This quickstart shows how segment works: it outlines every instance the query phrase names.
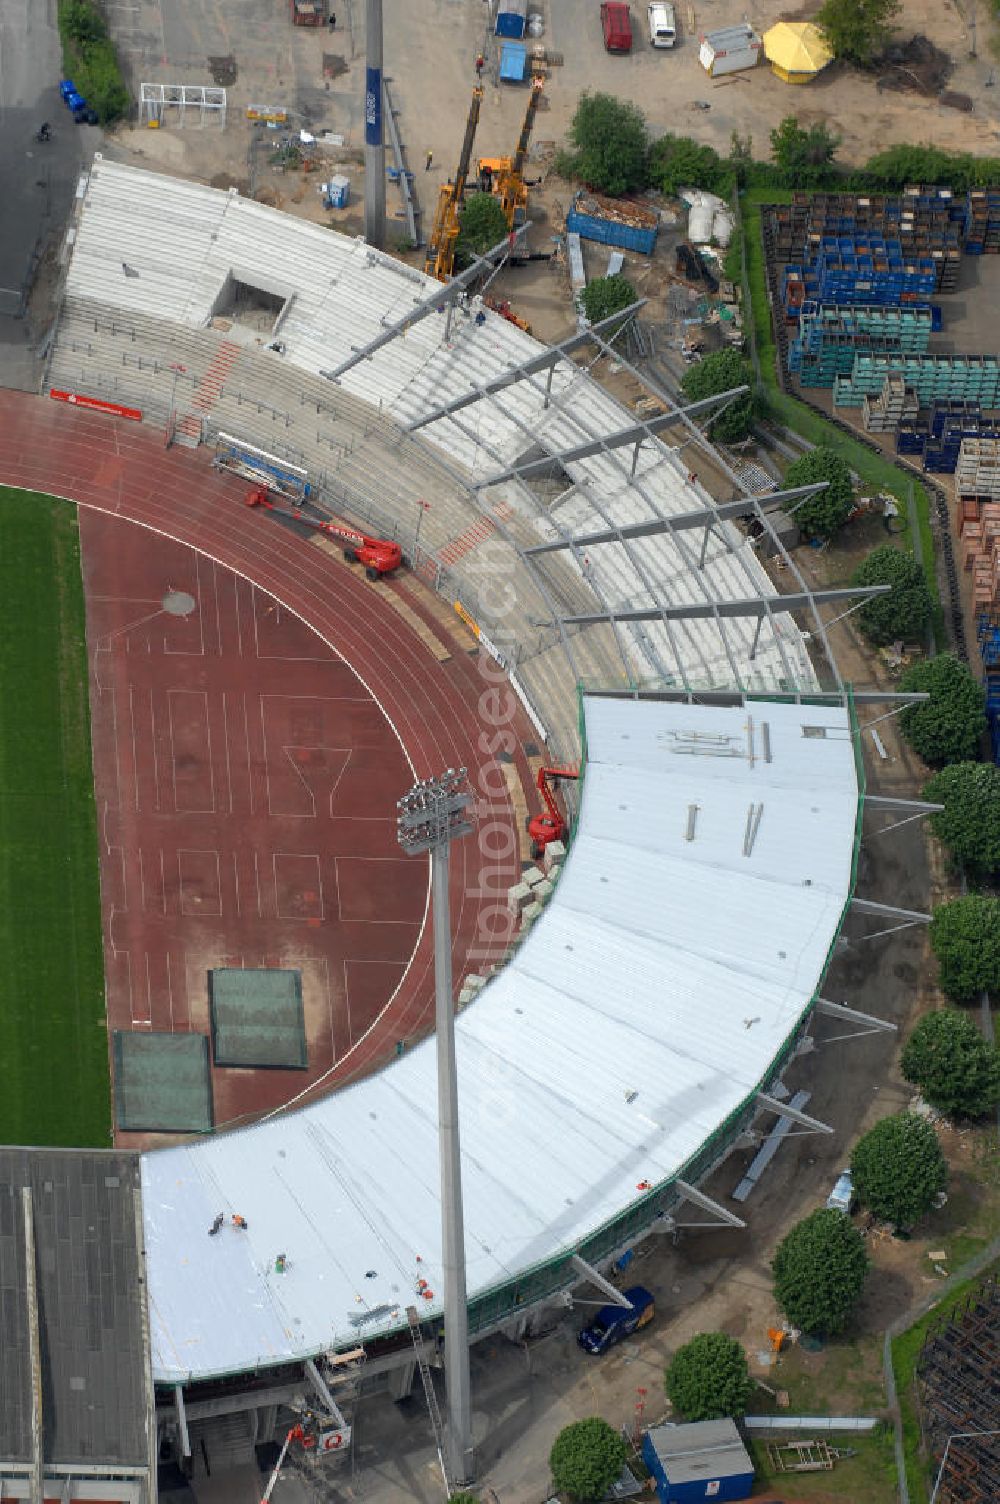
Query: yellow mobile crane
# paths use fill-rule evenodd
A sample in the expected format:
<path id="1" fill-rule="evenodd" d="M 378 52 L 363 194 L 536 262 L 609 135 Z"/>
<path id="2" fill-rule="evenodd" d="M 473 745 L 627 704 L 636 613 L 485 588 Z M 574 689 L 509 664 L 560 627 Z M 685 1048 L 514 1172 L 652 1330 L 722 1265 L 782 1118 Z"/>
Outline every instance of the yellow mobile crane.
<path id="1" fill-rule="evenodd" d="M 425 261 L 425 272 L 444 282 L 448 281 L 454 271 L 455 245 L 459 231 L 459 220 L 484 91 L 478 85 L 473 91 L 460 158 L 454 181 L 442 185 Z"/>
<path id="2" fill-rule="evenodd" d="M 513 157 L 480 158 L 478 166 L 481 191 L 492 192 L 503 209 L 509 230 L 513 231 L 526 221 L 528 190 L 523 175 L 529 143 L 545 79 L 536 75 L 532 81 L 531 92 L 518 141 Z"/>

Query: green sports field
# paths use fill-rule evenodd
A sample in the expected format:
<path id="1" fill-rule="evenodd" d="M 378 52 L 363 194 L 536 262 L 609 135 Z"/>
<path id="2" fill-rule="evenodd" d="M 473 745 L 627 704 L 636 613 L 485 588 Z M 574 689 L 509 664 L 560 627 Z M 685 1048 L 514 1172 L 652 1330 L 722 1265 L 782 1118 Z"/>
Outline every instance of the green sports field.
<path id="1" fill-rule="evenodd" d="M 108 1145 L 111 1124 L 96 822 L 91 761 L 85 620 L 76 509 L 65 501 L 0 486 L 0 928 L 0 1143 L 81 1146 Z"/>

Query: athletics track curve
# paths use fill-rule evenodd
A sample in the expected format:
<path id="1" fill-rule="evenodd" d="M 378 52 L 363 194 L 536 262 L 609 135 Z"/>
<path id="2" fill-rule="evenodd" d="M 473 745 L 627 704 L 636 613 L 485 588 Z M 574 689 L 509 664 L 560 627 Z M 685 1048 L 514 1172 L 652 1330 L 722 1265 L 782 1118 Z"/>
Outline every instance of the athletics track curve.
<path id="1" fill-rule="evenodd" d="M 297 616 L 346 662 L 376 699 L 403 746 L 416 778 L 428 776 L 447 766 L 465 766 L 495 789 L 506 787 L 502 768 L 479 750 L 478 699 L 483 687 L 472 652 L 457 650 L 448 664 L 438 664 L 407 622 L 380 601 L 379 592 L 336 561 L 241 502 L 247 485 L 210 468 L 205 450 L 166 449 L 159 434 L 127 421 L 56 405 L 44 397 L 0 391 L 0 483 L 55 495 L 142 526 L 190 547 L 247 580 Z M 417 945 L 400 985 L 372 1025 L 336 1063 L 326 1077 L 299 1094 L 307 1099 L 366 1073 L 389 1057 L 398 1041 L 425 1033 L 433 1021 L 433 977 L 431 939 L 426 914 Z M 482 861 L 475 840 L 458 843 L 452 858 L 453 964 L 457 981 L 466 971 L 481 970 L 481 939 L 487 931 L 486 918 L 504 884 L 516 881 L 518 836 L 509 796 L 491 802 L 491 816 L 512 830 L 514 854 L 509 864 L 492 862 L 492 893 L 483 892 Z M 523 743 L 533 734 L 519 712 L 512 726 L 517 743 L 513 759 L 523 784 L 531 778 Z"/>

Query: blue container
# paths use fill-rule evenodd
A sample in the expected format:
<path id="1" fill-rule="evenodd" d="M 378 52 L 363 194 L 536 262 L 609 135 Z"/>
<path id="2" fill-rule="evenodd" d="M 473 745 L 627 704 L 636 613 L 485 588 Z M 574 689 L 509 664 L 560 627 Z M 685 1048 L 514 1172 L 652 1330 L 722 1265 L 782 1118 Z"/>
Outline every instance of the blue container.
<path id="1" fill-rule="evenodd" d="M 504 43 L 501 52 L 499 76 L 501 81 L 512 82 L 523 82 L 527 73 L 527 51 L 524 44 L 512 41 Z"/>
<path id="2" fill-rule="evenodd" d="M 729 1420 L 652 1428 L 643 1438 L 642 1457 L 655 1483 L 659 1504 L 690 1504 L 708 1498 L 723 1501 L 742 1500 L 750 1497 L 754 1481 L 753 1464 L 742 1442 L 734 1422 Z"/>
<path id="3" fill-rule="evenodd" d="M 566 231 L 578 233 L 582 238 L 593 240 L 603 244 L 633 250 L 650 256 L 655 249 L 657 234 L 656 225 L 647 228 L 631 226 L 572 210 L 566 217 Z"/>
<path id="4" fill-rule="evenodd" d="M 500 0 L 500 6 L 497 13 L 495 25 L 495 35 L 507 38 L 519 39 L 524 36 L 526 24 L 526 0 Z"/>

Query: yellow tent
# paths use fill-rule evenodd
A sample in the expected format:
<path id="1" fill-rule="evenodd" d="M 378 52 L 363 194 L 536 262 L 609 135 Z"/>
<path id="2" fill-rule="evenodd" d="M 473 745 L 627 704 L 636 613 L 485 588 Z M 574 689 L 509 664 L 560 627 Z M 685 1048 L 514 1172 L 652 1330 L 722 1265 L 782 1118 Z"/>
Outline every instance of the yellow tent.
<path id="1" fill-rule="evenodd" d="M 807 83 L 832 60 L 833 53 L 817 26 L 810 22 L 779 22 L 763 35 L 765 55 L 770 62 L 774 73 L 786 83 L 797 84 Z"/>

